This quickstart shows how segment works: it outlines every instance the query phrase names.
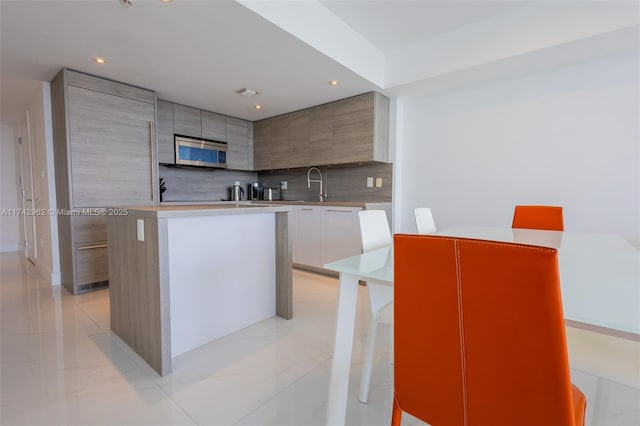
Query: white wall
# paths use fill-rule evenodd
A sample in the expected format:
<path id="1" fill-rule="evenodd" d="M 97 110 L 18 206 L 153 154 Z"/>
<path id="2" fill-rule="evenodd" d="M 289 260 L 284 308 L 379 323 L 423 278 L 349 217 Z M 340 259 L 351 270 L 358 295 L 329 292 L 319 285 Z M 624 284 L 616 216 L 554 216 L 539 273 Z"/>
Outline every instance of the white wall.
<path id="1" fill-rule="evenodd" d="M 9 126 L 3 125 L 0 128 L 0 209 L 15 209 L 19 207 L 18 196 L 18 185 L 16 165 L 17 165 L 16 148 L 17 138 L 13 128 Z M 20 219 L 17 215 L 3 214 L 0 217 L 0 252 L 13 251 L 17 251 L 19 247 L 19 235 Z"/>
<path id="2" fill-rule="evenodd" d="M 399 99 L 398 126 L 401 130 L 396 150 L 395 232 L 415 232 L 412 209 L 417 206 L 428 206 L 432 208 L 439 229 L 459 225 L 510 227 L 514 204 L 550 204 L 564 206 L 565 230 L 617 233 L 635 245 L 640 247 L 640 57 L 638 51 L 629 51 L 552 69 L 429 96 Z"/>

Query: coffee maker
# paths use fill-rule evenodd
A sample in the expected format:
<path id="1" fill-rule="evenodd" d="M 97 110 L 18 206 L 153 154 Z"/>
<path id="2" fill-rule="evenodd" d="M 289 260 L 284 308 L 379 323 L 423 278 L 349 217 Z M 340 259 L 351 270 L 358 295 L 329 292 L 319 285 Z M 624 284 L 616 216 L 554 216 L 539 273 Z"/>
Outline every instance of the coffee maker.
<path id="1" fill-rule="evenodd" d="M 263 199 L 263 185 L 258 182 L 253 182 L 248 185 L 247 198 L 249 200 L 259 200 Z"/>

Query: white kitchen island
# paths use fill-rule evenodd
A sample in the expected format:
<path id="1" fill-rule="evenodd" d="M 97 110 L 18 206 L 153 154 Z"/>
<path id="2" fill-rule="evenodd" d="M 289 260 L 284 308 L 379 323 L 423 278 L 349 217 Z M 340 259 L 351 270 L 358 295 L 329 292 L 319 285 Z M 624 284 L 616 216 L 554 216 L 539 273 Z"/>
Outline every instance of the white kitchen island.
<path id="1" fill-rule="evenodd" d="M 275 315 L 288 319 L 292 317 L 291 241 L 288 231 L 289 207 L 225 204 L 127 208 L 126 215 L 108 216 L 111 329 L 161 375 L 171 372 L 171 358 L 228 334 Z"/>

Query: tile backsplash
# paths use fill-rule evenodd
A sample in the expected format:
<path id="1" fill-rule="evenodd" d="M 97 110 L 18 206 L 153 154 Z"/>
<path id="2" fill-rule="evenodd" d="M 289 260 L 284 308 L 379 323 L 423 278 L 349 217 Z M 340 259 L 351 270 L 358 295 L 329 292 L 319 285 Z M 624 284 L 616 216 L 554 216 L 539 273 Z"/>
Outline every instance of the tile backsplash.
<path id="1" fill-rule="evenodd" d="M 393 164 L 381 163 L 366 164 L 340 167 L 319 166 L 323 176 L 323 189 L 327 196 L 326 201 L 352 201 L 375 202 L 390 202 L 392 198 L 392 188 Z M 265 172 L 258 172 L 258 181 L 269 187 L 279 188 L 282 181 L 287 181 L 287 190 L 282 191 L 282 195 L 285 200 L 317 201 L 319 197 L 319 183 L 311 183 L 311 188 L 307 188 L 307 173 L 309 167 Z M 367 177 L 372 177 L 374 181 L 374 187 L 370 188 L 366 187 Z M 375 187 L 376 178 L 382 179 L 382 188 Z M 313 172 L 311 179 L 318 179 L 317 173 Z"/>
<path id="2" fill-rule="evenodd" d="M 196 202 L 229 200 L 230 196 L 229 188 L 238 180 L 246 192 L 249 183 L 257 181 L 263 183 L 265 187 L 280 188 L 281 181 L 286 181 L 288 188 L 280 195 L 286 200 L 317 201 L 319 197 L 319 183 L 312 183 L 311 188 L 307 188 L 307 173 L 309 167 L 265 172 L 253 172 L 226 170 L 197 170 L 159 166 L 159 176 L 164 179 L 166 191 L 163 195 L 163 201 L 192 201 Z M 393 164 L 375 163 L 351 166 L 335 167 L 320 166 L 323 178 L 323 189 L 327 196 L 326 201 L 390 202 L 392 197 L 392 186 Z M 373 177 L 374 187 L 370 188 L 366 186 L 367 177 Z M 382 179 L 382 188 L 375 187 L 375 179 Z M 318 179 L 317 174 L 313 173 L 312 179 Z M 243 199 L 247 199 L 247 193 Z"/>
<path id="3" fill-rule="evenodd" d="M 164 179 L 166 189 L 161 200 L 166 201 L 218 201 L 230 199 L 230 187 L 233 186 L 235 181 L 238 180 L 246 192 L 249 183 L 257 181 L 258 177 L 257 172 L 251 172 L 227 170 L 197 170 L 159 166 L 159 176 Z"/>

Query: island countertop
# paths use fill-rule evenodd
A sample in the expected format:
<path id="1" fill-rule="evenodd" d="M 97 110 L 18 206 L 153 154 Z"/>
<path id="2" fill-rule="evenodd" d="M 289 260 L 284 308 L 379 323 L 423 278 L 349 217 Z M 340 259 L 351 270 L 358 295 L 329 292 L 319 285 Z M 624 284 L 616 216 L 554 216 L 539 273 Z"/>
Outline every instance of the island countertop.
<path id="1" fill-rule="evenodd" d="M 266 213 L 274 213 L 290 211 L 292 207 L 284 205 L 259 205 L 228 203 L 218 203 L 214 204 L 198 204 L 176 205 L 150 206 L 137 206 L 125 208 L 127 211 L 137 215 L 158 218 L 168 218 L 228 215 Z"/>

